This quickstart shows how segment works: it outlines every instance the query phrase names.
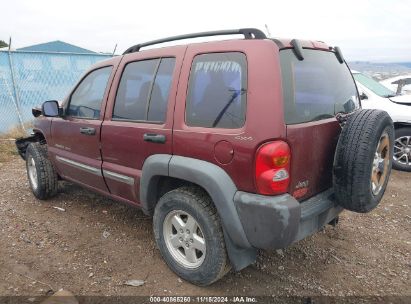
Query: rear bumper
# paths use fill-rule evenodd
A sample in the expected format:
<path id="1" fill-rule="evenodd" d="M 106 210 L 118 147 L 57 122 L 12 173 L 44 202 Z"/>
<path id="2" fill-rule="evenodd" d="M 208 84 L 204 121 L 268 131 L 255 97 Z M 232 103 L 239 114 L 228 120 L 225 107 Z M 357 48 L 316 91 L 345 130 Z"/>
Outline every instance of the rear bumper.
<path id="1" fill-rule="evenodd" d="M 235 193 L 234 202 L 242 225 L 249 242 L 253 247 L 264 249 L 276 249 L 283 248 L 314 233 L 338 216 L 343 209 L 335 203 L 333 191 L 330 189 L 300 203 L 295 198 L 288 194 L 277 196 L 266 196 L 248 193 L 239 191 Z"/>

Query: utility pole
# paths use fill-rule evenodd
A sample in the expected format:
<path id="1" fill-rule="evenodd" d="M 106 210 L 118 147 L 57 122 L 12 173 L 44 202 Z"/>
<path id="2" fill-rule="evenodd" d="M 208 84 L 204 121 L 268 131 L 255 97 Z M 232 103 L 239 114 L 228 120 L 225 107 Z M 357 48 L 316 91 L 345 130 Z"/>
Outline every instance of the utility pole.
<path id="1" fill-rule="evenodd" d="M 9 41 L 9 46 L 8 53 L 10 70 L 13 88 L 14 96 L 13 100 L 15 105 L 18 117 L 20 122 L 21 128 L 25 131 L 26 131 L 24 125 L 21 113 L 20 104 L 17 86 L 16 83 L 14 70 L 13 65 L 11 50 L 11 48 L 12 40 L 10 36 Z"/>

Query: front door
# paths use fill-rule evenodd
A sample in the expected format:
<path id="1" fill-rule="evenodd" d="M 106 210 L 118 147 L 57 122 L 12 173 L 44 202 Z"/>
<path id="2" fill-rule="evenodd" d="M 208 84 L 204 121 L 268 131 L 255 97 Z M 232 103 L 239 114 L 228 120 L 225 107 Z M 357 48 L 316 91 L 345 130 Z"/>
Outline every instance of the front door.
<path id="1" fill-rule="evenodd" d="M 104 181 L 101 170 L 100 135 L 102 119 L 104 114 L 104 105 L 109 91 L 108 84 L 113 75 L 113 66 L 102 66 L 88 73 L 80 82 L 70 95 L 64 118 L 54 118 L 51 125 L 51 140 L 49 143 L 49 150 L 50 156 L 55 158 L 55 163 L 59 174 L 64 178 L 73 181 L 100 191 L 107 192 L 107 188 Z"/>
<path id="2" fill-rule="evenodd" d="M 142 167 L 145 160 L 153 154 L 172 154 L 172 138 L 173 116 L 179 73 L 184 55 L 185 47 L 178 46 L 164 50 L 151 51 L 148 58 L 142 53 L 138 52 L 126 55 L 119 66 L 110 95 L 105 117 L 102 127 L 101 137 L 103 162 L 102 167 L 103 174 L 111 194 L 130 203 L 139 204 L 139 187 Z"/>

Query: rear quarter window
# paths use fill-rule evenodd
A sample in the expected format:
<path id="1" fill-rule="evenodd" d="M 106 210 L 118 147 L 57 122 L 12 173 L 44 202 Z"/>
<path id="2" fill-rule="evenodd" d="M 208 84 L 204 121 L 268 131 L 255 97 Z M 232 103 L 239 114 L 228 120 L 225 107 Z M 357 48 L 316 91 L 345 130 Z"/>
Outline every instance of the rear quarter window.
<path id="1" fill-rule="evenodd" d="M 190 126 L 194 126 L 210 128 L 226 128 L 233 129 L 243 127 L 245 120 L 246 97 L 247 87 L 247 67 L 246 58 L 243 53 L 235 52 L 230 52 L 226 53 L 215 53 L 198 55 L 195 57 L 191 68 L 186 106 L 186 124 Z"/>
<path id="2" fill-rule="evenodd" d="M 284 113 L 286 124 L 295 124 L 319 120 L 334 117 L 338 112 L 349 113 L 359 106 L 357 90 L 354 81 L 348 68 L 345 64 L 340 64 L 333 52 L 304 49 L 304 59 L 300 61 L 296 57 L 291 49 L 287 49 L 280 52 L 284 107 Z"/>

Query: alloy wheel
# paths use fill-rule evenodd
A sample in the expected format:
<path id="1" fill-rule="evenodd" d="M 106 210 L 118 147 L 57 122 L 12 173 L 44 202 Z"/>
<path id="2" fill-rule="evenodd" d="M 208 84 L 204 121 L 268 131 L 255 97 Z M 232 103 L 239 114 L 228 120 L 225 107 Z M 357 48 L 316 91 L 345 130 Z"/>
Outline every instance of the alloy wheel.
<path id="1" fill-rule="evenodd" d="M 28 167 L 28 173 L 31 185 L 35 191 L 38 187 L 37 171 L 35 161 L 33 157 L 31 156 L 30 155 L 27 161 Z"/>
<path id="2" fill-rule="evenodd" d="M 204 235 L 200 226 L 193 216 L 181 210 L 173 210 L 165 218 L 163 224 L 163 234 L 167 248 L 170 253 L 177 262 L 182 266 L 189 269 L 198 268 L 204 261 L 206 253 L 206 243 Z"/>
<path id="3" fill-rule="evenodd" d="M 372 191 L 375 196 L 379 194 L 384 184 L 387 177 L 387 174 L 390 162 L 390 145 L 388 133 L 384 132 L 381 136 L 378 143 L 375 153 L 372 167 L 371 176 L 371 181 Z"/>
<path id="4" fill-rule="evenodd" d="M 407 165 L 411 166 L 411 136 L 402 136 L 400 137 L 395 139 L 394 148 L 394 160 L 399 163 L 403 165 Z"/>

